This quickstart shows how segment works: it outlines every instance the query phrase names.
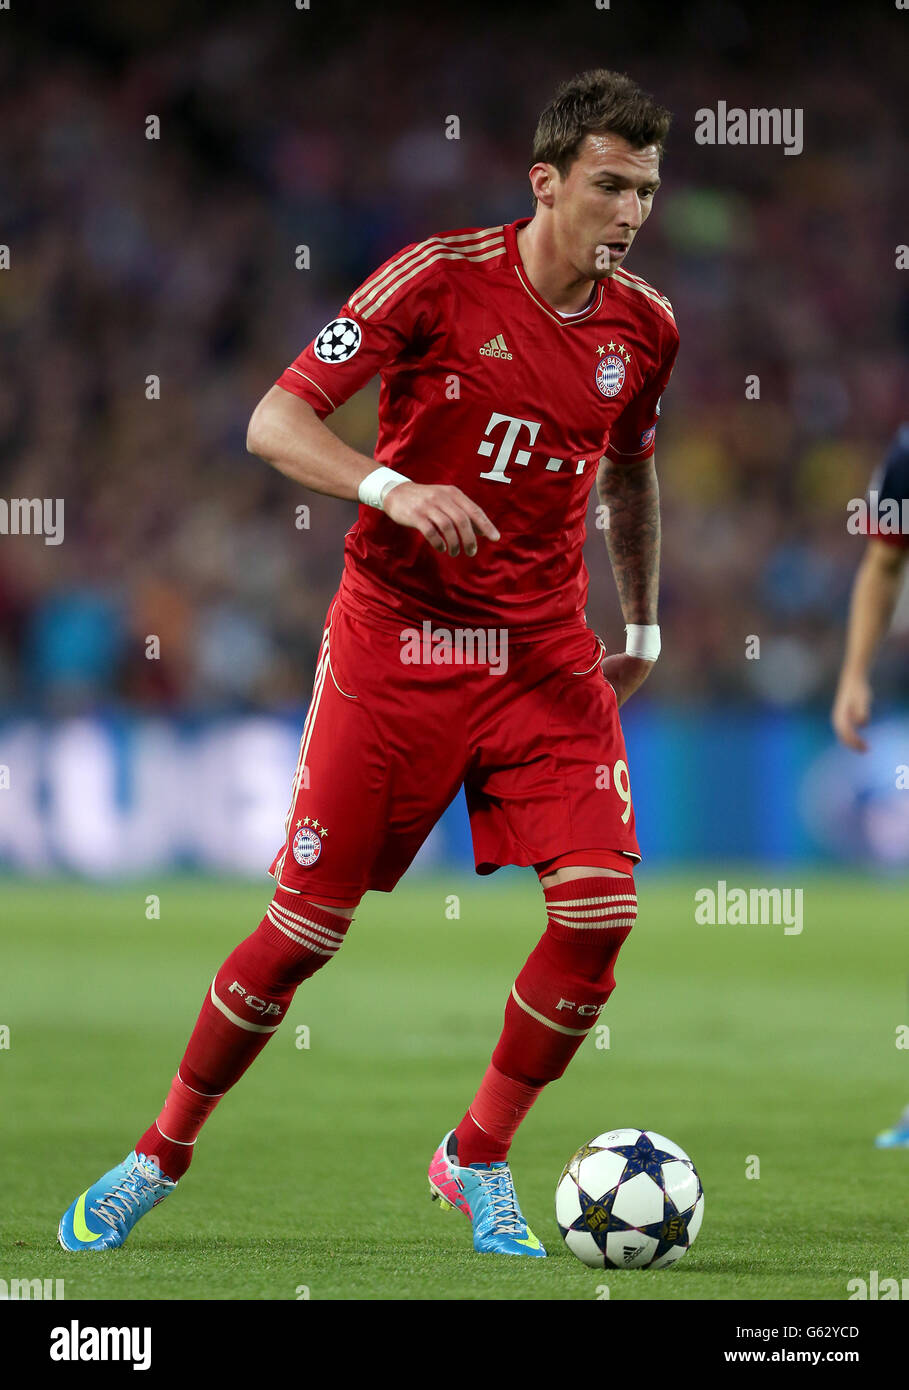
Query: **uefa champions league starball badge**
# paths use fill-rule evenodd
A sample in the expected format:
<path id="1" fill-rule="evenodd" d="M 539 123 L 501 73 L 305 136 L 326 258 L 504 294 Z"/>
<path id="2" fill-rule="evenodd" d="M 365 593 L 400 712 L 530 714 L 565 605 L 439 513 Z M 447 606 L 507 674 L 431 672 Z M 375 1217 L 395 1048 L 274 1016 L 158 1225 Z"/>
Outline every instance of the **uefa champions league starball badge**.
<path id="1" fill-rule="evenodd" d="M 342 363 L 352 357 L 359 349 L 362 339 L 361 329 L 355 321 L 348 317 L 339 317 L 328 323 L 318 334 L 314 340 L 313 349 L 315 356 L 321 361 L 328 364 Z"/>
<path id="2" fill-rule="evenodd" d="M 296 831 L 292 844 L 293 856 L 297 863 L 304 867 L 310 867 L 314 865 L 320 856 L 322 839 L 327 832 L 324 826 L 320 826 L 318 821 L 306 817 L 302 822 L 298 820 Z"/>
<path id="3" fill-rule="evenodd" d="M 624 384 L 626 376 L 626 364 L 630 362 L 631 354 L 624 345 L 613 340 L 605 346 L 598 346 L 597 351 L 600 357 L 596 367 L 595 379 L 598 390 L 606 397 L 611 399 L 618 395 Z"/>

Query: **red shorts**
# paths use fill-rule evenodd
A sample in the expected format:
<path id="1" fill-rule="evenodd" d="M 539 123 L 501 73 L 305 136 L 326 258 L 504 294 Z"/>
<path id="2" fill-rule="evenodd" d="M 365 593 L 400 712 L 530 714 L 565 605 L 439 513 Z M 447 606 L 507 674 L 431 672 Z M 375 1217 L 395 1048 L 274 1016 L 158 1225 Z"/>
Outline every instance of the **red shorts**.
<path id="1" fill-rule="evenodd" d="M 626 754 L 614 691 L 599 669 L 605 648 L 600 638 L 587 626 L 531 643 L 510 643 L 497 660 L 459 664 L 403 663 L 401 626 L 364 620 L 342 607 L 337 594 L 329 607 L 308 714 L 305 721 L 284 844 L 269 870 L 280 886 L 331 906 L 354 906 L 366 890 L 392 891 L 434 826 L 464 784 L 477 874 L 487 874 L 504 865 L 537 866 L 541 875 L 566 856 L 630 873 L 639 856 L 629 786 Z"/>

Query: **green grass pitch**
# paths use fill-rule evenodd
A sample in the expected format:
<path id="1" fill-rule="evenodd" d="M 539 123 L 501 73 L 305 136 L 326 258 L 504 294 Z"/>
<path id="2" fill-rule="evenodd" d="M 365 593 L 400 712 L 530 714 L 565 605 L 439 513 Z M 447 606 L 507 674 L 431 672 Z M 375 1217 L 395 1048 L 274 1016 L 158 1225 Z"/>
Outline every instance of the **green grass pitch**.
<path id="1" fill-rule="evenodd" d="M 466 1219 L 429 1201 L 425 1168 L 443 1133 L 459 1120 L 487 1064 L 512 980 L 544 927 L 542 898 L 533 873 L 513 871 L 490 878 L 405 879 L 393 895 L 367 894 L 340 957 L 299 990 L 287 1020 L 238 1087 L 221 1104 L 198 1142 L 195 1164 L 175 1194 L 142 1221 L 122 1251 L 68 1256 L 56 1246 L 56 1222 L 70 1201 L 125 1154 L 158 1111 L 215 968 L 263 915 L 269 886 L 178 879 L 104 888 L 75 883 L 1 883 L 3 952 L 0 1020 L 10 1031 L 0 1061 L 4 1138 L 0 1278 L 64 1278 L 67 1299 L 297 1299 L 527 1299 L 610 1300 L 846 1299 L 849 1279 L 903 1275 L 909 1220 L 909 1151 L 874 1151 L 872 1139 L 909 1101 L 909 1054 L 897 1048 L 898 1026 L 909 1024 L 906 884 L 847 876 L 712 868 L 673 876 L 639 873 L 639 920 L 618 961 L 618 986 L 602 1018 L 610 1026 L 608 1049 L 588 1039 L 563 1079 L 546 1090 L 520 1131 L 510 1157 L 523 1210 L 550 1253 L 546 1261 L 476 1255 Z M 707 1197 L 703 1227 L 692 1252 L 667 1271 L 588 1271 L 562 1246 L 552 1198 L 561 1166 L 583 1142 L 610 1127 L 656 1128 L 685 1147 L 699 1168 Z M 785 936 L 782 927 L 695 925 L 694 891 L 721 878 L 741 887 L 775 882 L 804 889 L 804 931 Z M 146 921 L 146 894 L 160 895 L 160 921 Z M 450 894 L 460 897 L 460 917 L 445 916 Z"/>

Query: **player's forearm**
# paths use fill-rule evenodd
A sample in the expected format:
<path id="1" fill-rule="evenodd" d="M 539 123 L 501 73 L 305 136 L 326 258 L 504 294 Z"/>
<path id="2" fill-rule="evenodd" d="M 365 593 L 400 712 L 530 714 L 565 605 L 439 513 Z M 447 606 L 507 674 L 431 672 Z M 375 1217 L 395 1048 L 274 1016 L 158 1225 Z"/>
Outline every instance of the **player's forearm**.
<path id="1" fill-rule="evenodd" d="M 275 385 L 258 404 L 251 418 L 247 436 L 247 449 L 301 485 L 314 491 L 347 500 L 357 500 L 359 483 L 377 467 L 375 461 L 346 445 L 323 423 L 308 404 L 281 387 Z"/>
<path id="2" fill-rule="evenodd" d="M 639 463 L 617 465 L 605 458 L 596 476 L 599 501 L 608 507 L 608 522 L 604 535 L 624 618 L 627 624 L 657 624 L 660 551 L 660 522 L 659 491 L 654 457 Z"/>
<path id="3" fill-rule="evenodd" d="M 844 675 L 867 677 L 877 650 L 888 628 L 899 596 L 905 565 L 905 553 L 885 543 L 871 540 L 868 546 L 853 587 L 847 631 L 846 650 L 843 665 Z"/>

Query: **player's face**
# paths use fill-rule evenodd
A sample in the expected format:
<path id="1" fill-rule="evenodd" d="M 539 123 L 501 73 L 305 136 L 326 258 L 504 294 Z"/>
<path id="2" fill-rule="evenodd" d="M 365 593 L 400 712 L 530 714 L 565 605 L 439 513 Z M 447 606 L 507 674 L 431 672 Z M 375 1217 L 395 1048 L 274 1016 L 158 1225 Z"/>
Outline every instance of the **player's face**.
<path id="1" fill-rule="evenodd" d="M 659 150 L 654 144 L 637 150 L 619 135 L 606 134 L 587 134 L 580 148 L 579 154 L 563 180 L 556 173 L 551 185 L 556 234 L 561 252 L 583 277 L 596 280 L 609 277 L 621 265 L 636 234 L 650 213 L 659 183 Z"/>

